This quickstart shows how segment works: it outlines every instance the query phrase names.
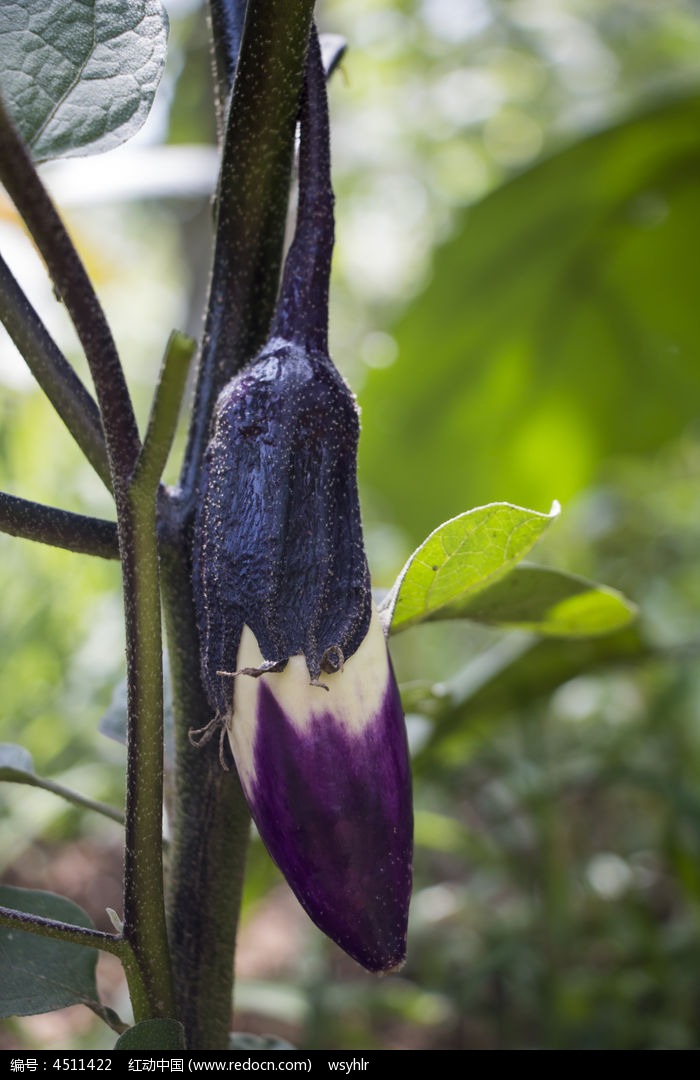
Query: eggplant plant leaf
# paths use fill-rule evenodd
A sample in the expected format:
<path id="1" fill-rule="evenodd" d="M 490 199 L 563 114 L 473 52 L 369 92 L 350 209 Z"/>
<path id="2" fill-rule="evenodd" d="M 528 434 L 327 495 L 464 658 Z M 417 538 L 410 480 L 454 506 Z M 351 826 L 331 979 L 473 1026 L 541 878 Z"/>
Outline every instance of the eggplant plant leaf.
<path id="1" fill-rule="evenodd" d="M 469 594 L 452 603 L 442 606 L 429 619 L 466 619 L 503 628 L 527 630 L 548 636 L 579 638 L 611 633 L 621 629 L 632 621 L 636 614 L 636 607 L 617 591 L 576 576 L 545 567 L 525 563 L 515 567 L 485 590 Z"/>
<path id="2" fill-rule="evenodd" d="M 184 1029 L 180 1023 L 171 1019 L 150 1019 L 138 1023 L 123 1033 L 116 1042 L 114 1049 L 119 1050 L 130 1050 L 159 1051 L 179 1053 L 185 1050 Z"/>
<path id="3" fill-rule="evenodd" d="M 0 969 L 3 973 L 0 989 L 0 1017 L 21 1016 L 53 1011 L 70 1005 L 96 1003 L 98 998 L 95 976 L 97 952 L 91 948 L 33 934 L 15 927 L 0 927 Z M 48 892 L 0 886 L 0 906 L 84 927 L 94 927 L 90 917 L 76 904 L 64 897 Z"/>
<path id="4" fill-rule="evenodd" d="M 0 781 L 9 781 L 19 783 L 35 784 L 37 779 L 31 754 L 23 747 L 15 744 L 3 743 L 0 747 Z"/>
<path id="5" fill-rule="evenodd" d="M 0 89 L 14 120 L 37 161 L 111 150 L 137 132 L 148 115 L 165 64 L 168 19 L 160 0 L 38 0 L 17 0 L 0 5 Z"/>
<path id="6" fill-rule="evenodd" d="M 507 635 L 438 687 L 417 688 L 402 697 L 407 710 L 417 712 L 431 719 L 432 734 L 422 747 L 417 758 L 421 768 L 434 768 L 437 745 L 451 745 L 456 756 L 466 759 L 473 747 L 492 732 L 494 724 L 500 723 L 510 710 L 521 711 L 528 705 L 545 697 L 571 679 L 589 673 L 637 665 L 660 653 L 644 638 L 636 622 L 610 634 L 577 638 L 540 637 L 529 633 Z"/>
<path id="7" fill-rule="evenodd" d="M 561 511 L 556 502 L 548 515 L 506 503 L 492 503 L 466 512 L 440 525 L 410 557 L 380 608 L 385 626 L 389 625 L 392 633 L 436 616 L 444 608 L 464 603 L 466 599 L 482 591 L 502 577 L 524 557 Z"/>

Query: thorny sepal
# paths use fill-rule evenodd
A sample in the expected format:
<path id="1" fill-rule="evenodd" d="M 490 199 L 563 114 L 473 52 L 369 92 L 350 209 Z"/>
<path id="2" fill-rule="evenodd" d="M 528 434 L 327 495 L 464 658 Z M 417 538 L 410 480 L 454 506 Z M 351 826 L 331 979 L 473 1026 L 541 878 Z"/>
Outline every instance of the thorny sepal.
<path id="1" fill-rule="evenodd" d="M 291 656 L 304 655 L 311 680 L 318 681 L 323 671 L 334 671 L 355 652 L 368 630 L 371 608 L 370 580 L 364 551 L 356 477 L 356 456 L 359 427 L 356 407 L 350 391 L 330 362 L 293 344 L 273 339 L 257 361 L 224 389 L 217 404 L 215 430 L 206 457 L 203 488 L 195 529 L 194 578 L 203 661 L 203 673 L 209 700 L 219 715 L 226 715 L 231 703 L 231 685 L 219 672 L 232 672 L 244 623 L 251 627 L 266 661 L 283 665 Z"/>

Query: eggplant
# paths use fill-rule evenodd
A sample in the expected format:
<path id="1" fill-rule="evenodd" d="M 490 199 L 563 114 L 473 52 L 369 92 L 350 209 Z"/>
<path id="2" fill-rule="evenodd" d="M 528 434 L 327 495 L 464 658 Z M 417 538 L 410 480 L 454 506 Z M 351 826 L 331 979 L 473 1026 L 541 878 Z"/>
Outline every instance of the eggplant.
<path id="1" fill-rule="evenodd" d="M 401 702 L 382 627 L 374 609 L 363 539 L 356 474 L 359 417 L 355 399 L 327 353 L 328 290 L 334 231 L 326 89 L 316 30 L 311 39 L 301 111 L 300 189 L 297 221 L 269 339 L 261 351 L 220 393 L 203 469 L 194 528 L 193 579 L 205 690 L 218 722 L 224 726 L 251 814 L 266 847 L 312 920 L 367 970 L 393 971 L 404 962 L 412 873 L 412 806 L 410 764 Z"/>

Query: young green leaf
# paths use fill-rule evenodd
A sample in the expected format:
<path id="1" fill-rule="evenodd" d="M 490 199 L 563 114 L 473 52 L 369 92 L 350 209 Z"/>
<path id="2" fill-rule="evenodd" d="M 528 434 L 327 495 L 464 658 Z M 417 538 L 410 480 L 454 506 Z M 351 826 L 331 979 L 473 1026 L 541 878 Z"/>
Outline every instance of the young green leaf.
<path id="1" fill-rule="evenodd" d="M 460 603 L 496 582 L 524 557 L 560 512 L 559 504 L 554 503 L 549 515 L 504 503 L 496 503 L 471 510 L 440 525 L 411 556 L 381 607 L 381 616 L 393 633 L 433 617 L 444 608 Z"/>
<path id="2" fill-rule="evenodd" d="M 0 986 L 0 1017 L 21 1016 L 47 1012 L 76 1004 L 93 1004 L 99 1000 L 94 974 L 98 955 L 95 949 L 36 935 L 16 928 L 0 927 L 0 969 L 3 974 Z M 88 914 L 70 900 L 52 893 L 0 886 L 0 905 L 79 926 L 93 928 Z"/>
<path id="3" fill-rule="evenodd" d="M 3 59 L 0 75 L 0 90 L 15 121 L 36 160 L 101 152 L 120 144 L 139 131 L 149 112 L 165 63 L 168 20 L 160 0 L 92 0 L 68 4 L 61 0 L 17 0 L 0 6 L 0 53 Z"/>
<path id="4" fill-rule="evenodd" d="M 542 635 L 564 637 L 585 637 L 611 633 L 627 625 L 636 616 L 635 606 L 617 591 L 573 575 L 531 564 L 520 564 L 484 590 L 470 594 L 440 608 L 430 619 L 464 619 L 514 629 L 530 630 Z"/>
<path id="5" fill-rule="evenodd" d="M 141 1022 L 128 1029 L 116 1042 L 114 1049 L 119 1050 L 129 1050 L 181 1052 L 186 1050 L 183 1026 L 178 1022 L 171 1019 L 149 1019 Z"/>

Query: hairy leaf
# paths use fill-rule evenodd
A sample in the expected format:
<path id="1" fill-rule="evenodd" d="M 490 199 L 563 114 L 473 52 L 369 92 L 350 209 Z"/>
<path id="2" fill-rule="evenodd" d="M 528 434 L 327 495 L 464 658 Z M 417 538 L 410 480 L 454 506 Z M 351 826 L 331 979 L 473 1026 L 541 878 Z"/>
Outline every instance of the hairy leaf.
<path id="1" fill-rule="evenodd" d="M 55 940 L 12 927 L 0 927 L 0 969 L 3 974 L 0 984 L 0 1016 L 20 1016 L 48 1012 L 71 1005 L 98 1001 L 95 979 L 97 952 L 89 947 Z M 66 898 L 53 893 L 0 886 L 0 905 L 6 907 L 83 927 L 93 927 L 90 917 L 77 905 Z"/>
<path id="2" fill-rule="evenodd" d="M 181 1052 L 185 1050 L 184 1030 L 180 1023 L 171 1019 L 149 1019 L 141 1022 L 130 1028 L 120 1036 L 115 1045 L 114 1050 L 133 1050 Z"/>
<path id="3" fill-rule="evenodd" d="M 137 132 L 148 115 L 165 63 L 168 21 L 161 0 L 15 0 L 0 5 L 0 90 L 20 131 L 37 160 L 99 152 L 113 148 Z"/>

